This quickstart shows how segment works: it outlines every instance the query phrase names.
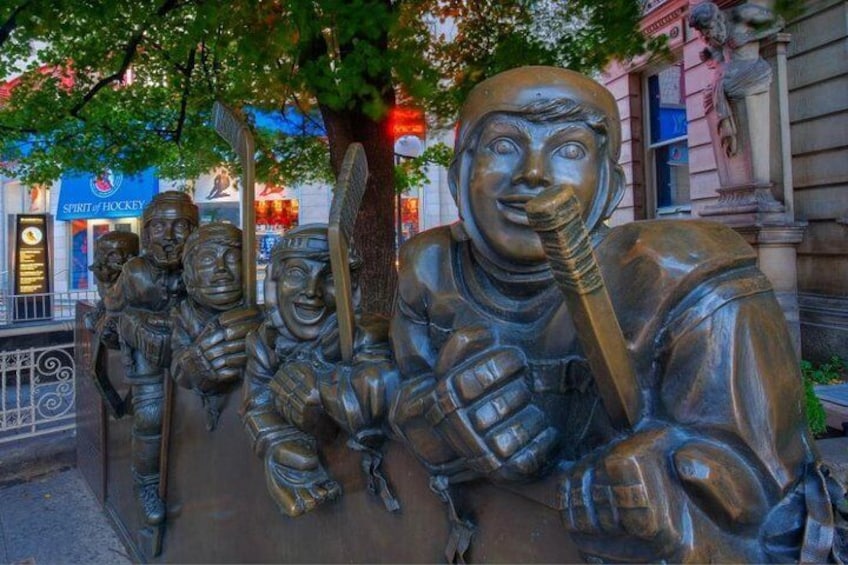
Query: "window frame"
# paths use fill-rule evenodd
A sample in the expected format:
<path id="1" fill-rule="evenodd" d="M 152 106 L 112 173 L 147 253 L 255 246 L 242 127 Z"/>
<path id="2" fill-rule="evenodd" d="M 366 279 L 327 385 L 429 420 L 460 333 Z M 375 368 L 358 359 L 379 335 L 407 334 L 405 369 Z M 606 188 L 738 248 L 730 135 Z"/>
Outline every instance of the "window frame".
<path id="1" fill-rule="evenodd" d="M 658 206 L 659 187 L 657 186 L 656 171 L 657 164 L 656 159 L 658 149 L 686 141 L 688 150 L 688 114 L 687 118 L 687 134 L 652 143 L 652 121 L 649 79 L 666 69 L 679 64 L 683 75 L 683 92 L 684 102 L 682 106 L 686 110 L 685 97 L 685 71 L 683 54 L 675 52 L 671 63 L 664 63 L 649 66 L 643 70 L 641 80 L 643 127 L 643 147 L 645 192 L 645 216 L 650 219 L 669 217 L 690 217 L 692 209 L 691 192 L 688 203 L 662 207 Z"/>

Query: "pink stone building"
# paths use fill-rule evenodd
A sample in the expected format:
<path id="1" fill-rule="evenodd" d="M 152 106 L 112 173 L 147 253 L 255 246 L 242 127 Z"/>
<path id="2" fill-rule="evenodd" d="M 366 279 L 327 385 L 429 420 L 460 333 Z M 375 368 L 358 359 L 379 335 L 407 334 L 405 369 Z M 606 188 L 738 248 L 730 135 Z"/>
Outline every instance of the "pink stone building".
<path id="1" fill-rule="evenodd" d="M 772 279 L 791 324 L 800 325 L 804 358 L 823 360 L 835 353 L 848 360 L 848 2 L 832 0 L 805 1 L 803 14 L 789 21 L 783 31 L 760 42 L 760 53 L 774 69 L 771 98 L 772 124 L 761 126 L 762 134 L 771 138 L 771 192 L 787 220 L 775 226 L 756 211 L 743 220 L 713 215 L 708 217 L 734 225 L 759 251 L 761 266 Z M 701 0 L 647 0 L 644 7 L 643 30 L 652 35 L 666 35 L 672 59 L 659 61 L 645 59 L 614 63 L 599 77 L 617 98 L 622 118 L 623 141 L 621 161 L 626 173 L 628 191 L 612 222 L 619 223 L 648 218 L 706 217 L 719 202 L 717 163 L 702 98 L 712 82 L 713 70 L 698 55 L 705 45 L 697 32 L 688 26 L 688 13 Z M 742 2 L 716 1 L 725 10 Z"/>

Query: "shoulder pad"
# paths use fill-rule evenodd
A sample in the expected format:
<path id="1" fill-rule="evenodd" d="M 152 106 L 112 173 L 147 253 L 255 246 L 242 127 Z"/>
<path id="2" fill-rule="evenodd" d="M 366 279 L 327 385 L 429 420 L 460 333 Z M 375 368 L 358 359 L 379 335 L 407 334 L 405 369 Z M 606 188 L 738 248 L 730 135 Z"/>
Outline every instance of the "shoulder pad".
<path id="1" fill-rule="evenodd" d="M 732 229 L 715 222 L 700 220 L 656 220 L 629 223 L 612 229 L 595 250 L 605 283 L 626 338 L 630 341 L 639 341 L 638 334 L 645 338 L 661 324 L 666 313 L 701 283 L 735 270 L 752 270 L 756 265 L 756 252 Z"/>
<path id="2" fill-rule="evenodd" d="M 449 226 L 440 226 L 420 233 L 408 241 L 401 247 L 399 257 L 399 296 L 408 303 L 416 302 L 416 296 L 428 289 L 438 288 L 451 268 L 451 251 L 453 240 Z"/>

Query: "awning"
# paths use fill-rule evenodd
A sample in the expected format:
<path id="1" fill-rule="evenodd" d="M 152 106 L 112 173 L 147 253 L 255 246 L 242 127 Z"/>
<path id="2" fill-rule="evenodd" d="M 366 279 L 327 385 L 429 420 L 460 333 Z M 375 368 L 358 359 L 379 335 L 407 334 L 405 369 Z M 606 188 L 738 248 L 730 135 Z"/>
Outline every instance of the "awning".
<path id="1" fill-rule="evenodd" d="M 144 208 L 158 191 L 158 180 L 153 169 L 149 169 L 140 174 L 132 176 L 127 176 L 109 171 L 101 175 L 85 174 L 66 174 L 62 178 L 56 219 L 61 220 L 139 217 Z"/>

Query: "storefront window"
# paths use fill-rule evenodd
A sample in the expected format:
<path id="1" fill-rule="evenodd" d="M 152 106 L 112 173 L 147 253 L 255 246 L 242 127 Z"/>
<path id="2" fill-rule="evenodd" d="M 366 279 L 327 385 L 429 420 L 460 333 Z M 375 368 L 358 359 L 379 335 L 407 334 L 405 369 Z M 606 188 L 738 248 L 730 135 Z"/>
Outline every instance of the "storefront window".
<path id="1" fill-rule="evenodd" d="M 651 177 L 648 187 L 652 187 L 653 204 L 657 215 L 688 213 L 690 208 L 690 197 L 687 126 L 683 64 L 679 62 L 647 76 L 648 119 L 649 135 L 648 160 Z"/>
<path id="2" fill-rule="evenodd" d="M 418 233 L 420 229 L 419 222 L 419 197 L 402 197 L 400 201 L 401 202 L 400 221 L 400 228 L 399 232 L 400 244 L 402 244 L 410 238 Z"/>
<path id="3" fill-rule="evenodd" d="M 256 240 L 258 249 L 258 265 L 266 265 L 270 260 L 270 254 L 273 247 L 286 231 L 298 225 L 299 219 L 299 205 L 297 199 L 281 199 L 277 200 L 260 200 L 255 202 Z"/>

